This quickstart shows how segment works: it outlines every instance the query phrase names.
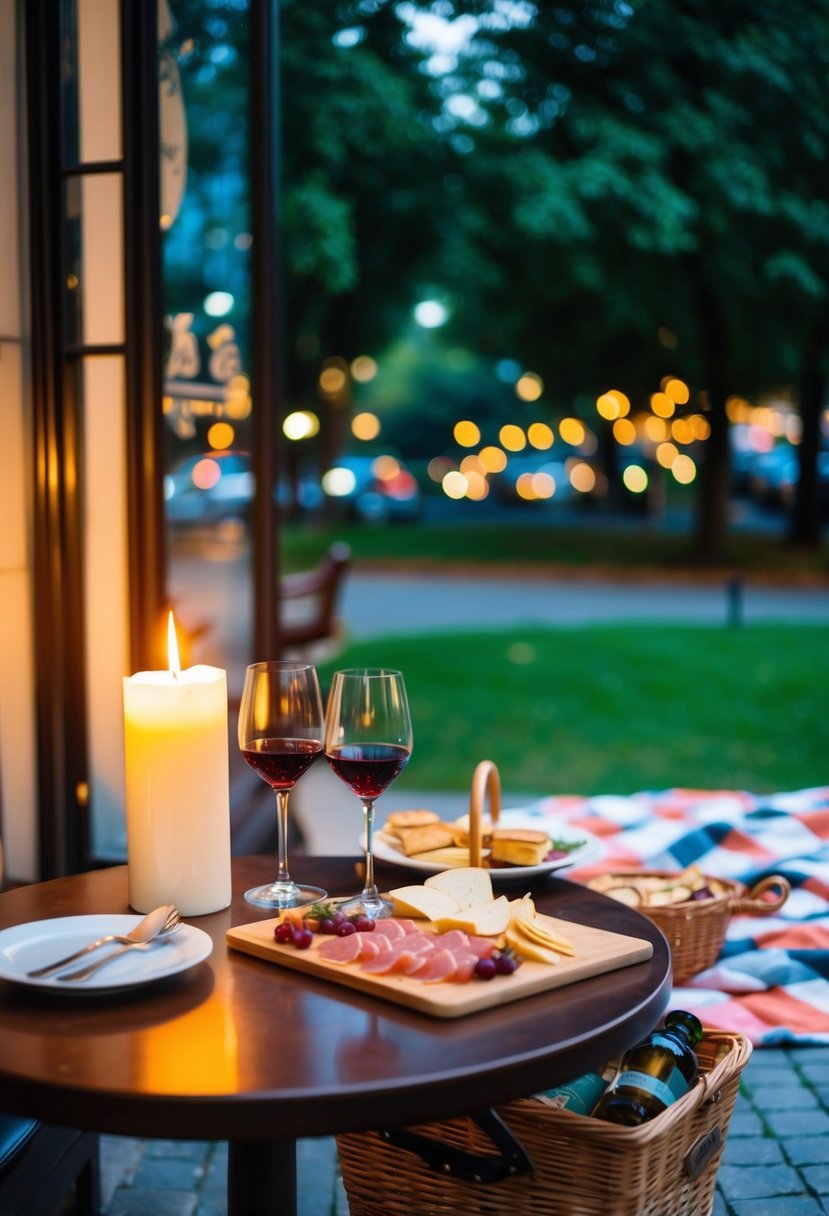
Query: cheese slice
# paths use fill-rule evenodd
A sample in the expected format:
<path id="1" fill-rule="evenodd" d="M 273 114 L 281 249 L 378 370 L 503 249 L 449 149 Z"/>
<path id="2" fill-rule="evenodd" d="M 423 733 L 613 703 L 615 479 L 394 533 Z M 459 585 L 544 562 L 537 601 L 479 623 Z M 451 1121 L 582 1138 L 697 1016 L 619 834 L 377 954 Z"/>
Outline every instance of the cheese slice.
<path id="1" fill-rule="evenodd" d="M 462 909 L 475 905 L 484 905 L 493 901 L 494 896 L 490 872 L 479 867 L 468 866 L 440 872 L 426 879 L 424 885 L 432 889 L 446 892 L 454 898 Z"/>
<path id="2" fill-rule="evenodd" d="M 389 891 L 389 895 L 393 903 L 395 915 L 418 917 L 433 920 L 443 916 L 448 916 L 460 913 L 460 905 L 452 896 L 445 892 L 430 889 L 422 885 L 411 885 Z"/>
<path id="3" fill-rule="evenodd" d="M 510 923 L 510 913 L 509 902 L 504 895 L 487 903 L 469 906 L 451 915 L 438 918 L 435 922 L 437 929 L 442 932 L 455 929 L 477 936 L 498 936 L 505 933 Z"/>
<path id="4" fill-rule="evenodd" d="M 555 965 L 559 963 L 561 957 L 556 953 L 528 939 L 515 928 L 511 926 L 506 930 L 505 937 L 508 945 L 512 947 L 518 954 L 531 960 L 550 965 Z"/>

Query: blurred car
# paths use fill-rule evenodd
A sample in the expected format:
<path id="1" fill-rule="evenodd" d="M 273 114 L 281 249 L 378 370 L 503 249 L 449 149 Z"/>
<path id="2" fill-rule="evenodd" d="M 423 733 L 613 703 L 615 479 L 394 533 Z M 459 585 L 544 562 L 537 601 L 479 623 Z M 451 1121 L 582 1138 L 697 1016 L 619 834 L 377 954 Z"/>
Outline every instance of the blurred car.
<path id="1" fill-rule="evenodd" d="M 415 477 L 398 457 L 387 454 L 375 455 L 346 455 L 323 474 L 321 481 L 322 490 L 328 499 L 339 500 L 352 518 L 367 522 L 413 521 L 421 517 L 423 507 L 421 490 Z"/>
<path id="2" fill-rule="evenodd" d="M 255 482 L 249 454 L 241 451 L 226 450 L 209 452 L 189 457 L 179 463 L 164 479 L 165 510 L 168 521 L 175 525 L 218 523 L 225 519 L 243 517 L 247 514 L 253 497 Z"/>
<path id="3" fill-rule="evenodd" d="M 793 505 L 799 473 L 799 463 L 797 450 L 788 443 L 782 443 L 765 453 L 759 454 L 754 460 L 750 474 L 750 493 L 757 502 L 765 505 L 789 508 Z M 821 449 L 817 455 L 818 501 L 823 511 L 829 510 L 829 450 Z"/>

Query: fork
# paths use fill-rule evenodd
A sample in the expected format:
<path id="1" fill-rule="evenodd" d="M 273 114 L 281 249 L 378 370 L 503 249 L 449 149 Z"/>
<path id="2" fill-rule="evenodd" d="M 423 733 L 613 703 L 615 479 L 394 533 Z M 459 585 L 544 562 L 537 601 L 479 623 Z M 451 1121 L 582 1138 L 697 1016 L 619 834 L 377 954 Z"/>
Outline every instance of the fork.
<path id="1" fill-rule="evenodd" d="M 100 947 L 115 942 L 120 943 L 126 947 L 147 942 L 157 935 L 169 931 L 179 923 L 180 917 L 177 909 L 172 905 L 164 905 L 151 912 L 126 935 L 108 934 L 101 937 L 69 955 L 57 961 L 27 973 L 29 978 L 42 978 L 53 974 Z"/>
<path id="2" fill-rule="evenodd" d="M 72 971 L 67 972 L 56 977 L 59 982 L 70 981 L 79 981 L 90 977 L 114 960 L 130 950 L 137 949 L 145 950 L 151 947 L 155 941 L 169 937 L 180 925 L 181 919 L 177 910 L 173 908 L 163 927 L 152 937 L 144 941 L 126 941 L 117 949 L 109 953 L 104 957 L 88 965 Z"/>

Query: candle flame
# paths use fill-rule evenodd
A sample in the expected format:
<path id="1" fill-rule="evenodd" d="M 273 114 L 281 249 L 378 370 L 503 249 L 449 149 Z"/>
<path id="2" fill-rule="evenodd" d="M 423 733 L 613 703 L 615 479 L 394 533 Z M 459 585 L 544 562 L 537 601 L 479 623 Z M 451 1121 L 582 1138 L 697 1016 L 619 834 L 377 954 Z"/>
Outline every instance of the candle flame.
<path id="1" fill-rule="evenodd" d="M 180 658 L 174 619 L 172 609 L 169 614 L 168 623 L 168 667 L 173 676 L 177 677 L 181 672 Z"/>

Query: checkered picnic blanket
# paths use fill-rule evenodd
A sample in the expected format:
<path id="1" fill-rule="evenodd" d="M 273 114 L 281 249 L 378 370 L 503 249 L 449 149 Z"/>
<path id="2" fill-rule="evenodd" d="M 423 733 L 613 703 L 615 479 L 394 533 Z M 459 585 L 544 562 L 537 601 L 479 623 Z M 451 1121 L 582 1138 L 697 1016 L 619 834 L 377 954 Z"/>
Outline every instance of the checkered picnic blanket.
<path id="1" fill-rule="evenodd" d="M 829 1043 L 829 786 L 764 796 L 741 792 L 678 789 L 623 797 L 549 797 L 533 805 L 532 812 L 587 831 L 600 838 L 604 849 L 601 858 L 567 874 L 582 881 L 597 873 L 632 867 L 678 872 L 694 862 L 707 875 L 740 881 L 750 887 L 769 874 L 787 877 L 792 889 L 788 901 L 777 914 L 764 918 L 732 916 L 718 962 L 672 993 L 671 1007 L 693 1010 L 706 1026 L 743 1032 L 757 1046 Z"/>

